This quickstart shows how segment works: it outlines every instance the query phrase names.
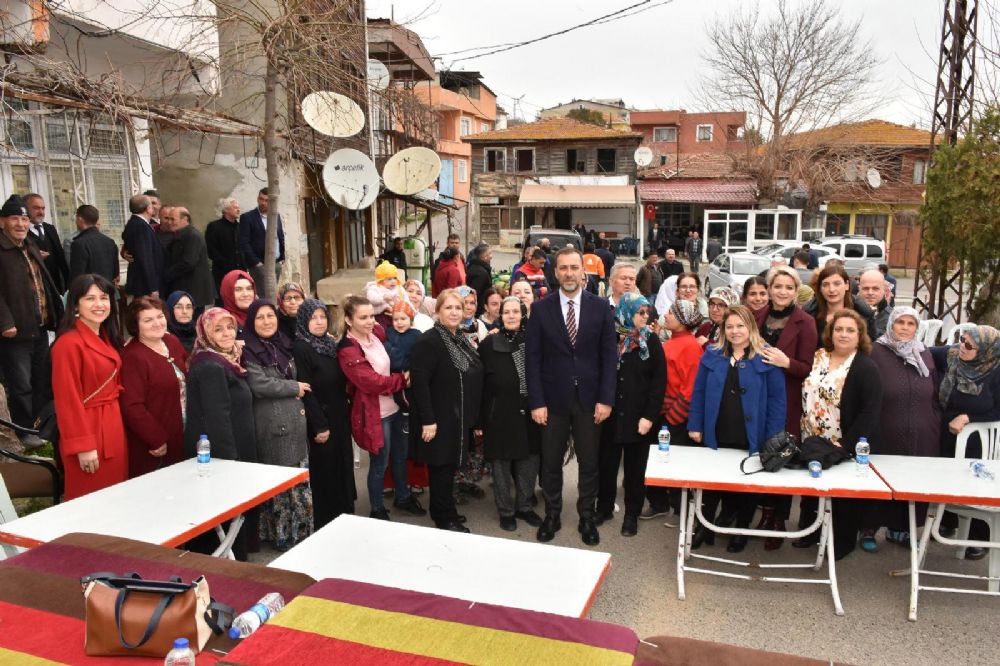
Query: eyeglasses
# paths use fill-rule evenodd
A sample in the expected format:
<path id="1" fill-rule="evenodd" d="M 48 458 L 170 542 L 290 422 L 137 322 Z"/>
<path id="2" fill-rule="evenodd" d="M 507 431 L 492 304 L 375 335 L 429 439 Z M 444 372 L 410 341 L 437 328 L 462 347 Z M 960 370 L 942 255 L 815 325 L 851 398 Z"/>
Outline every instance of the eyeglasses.
<path id="1" fill-rule="evenodd" d="M 726 305 L 722 303 L 716 302 L 709 302 L 708 306 L 710 310 L 711 309 L 725 309 Z"/>
<path id="2" fill-rule="evenodd" d="M 649 309 L 645 308 L 640 308 L 636 313 L 636 314 L 641 316 L 645 316 L 649 317 L 650 313 Z"/>
<path id="3" fill-rule="evenodd" d="M 962 347 L 967 351 L 976 351 L 977 347 L 970 339 L 966 338 L 962 340 Z"/>
<path id="4" fill-rule="evenodd" d="M 296 293 L 292 293 L 287 295 L 282 300 L 286 302 L 293 301 L 304 301 L 304 298 L 300 294 Z"/>

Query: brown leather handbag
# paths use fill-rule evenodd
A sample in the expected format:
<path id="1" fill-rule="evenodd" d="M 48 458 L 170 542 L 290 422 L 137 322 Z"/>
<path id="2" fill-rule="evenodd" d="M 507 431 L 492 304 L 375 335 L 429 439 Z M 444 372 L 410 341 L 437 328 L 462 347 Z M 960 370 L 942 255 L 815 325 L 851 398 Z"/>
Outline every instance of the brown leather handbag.
<path id="1" fill-rule="evenodd" d="M 101 572 L 80 578 L 86 605 L 86 626 L 85 653 L 90 656 L 135 656 L 166 657 L 176 638 L 187 638 L 195 654 L 202 650 L 212 633 L 221 634 L 233 620 L 233 609 L 211 599 L 207 582 L 203 576 L 190 583 L 184 583 L 176 576 L 167 581 L 144 580 L 134 572 L 121 577 L 115 574 Z"/>

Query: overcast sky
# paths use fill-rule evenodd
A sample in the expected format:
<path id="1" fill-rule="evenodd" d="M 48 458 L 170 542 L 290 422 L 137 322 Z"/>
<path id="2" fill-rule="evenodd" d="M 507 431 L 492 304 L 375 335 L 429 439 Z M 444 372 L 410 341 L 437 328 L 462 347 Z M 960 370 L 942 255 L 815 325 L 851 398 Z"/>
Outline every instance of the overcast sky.
<path id="1" fill-rule="evenodd" d="M 509 113 L 514 107 L 513 97 L 521 97 L 521 115 L 532 120 L 539 109 L 575 99 L 622 98 L 629 107 L 700 110 L 694 90 L 706 70 L 699 55 L 707 48 L 706 23 L 751 0 L 675 0 L 637 15 L 601 25 L 591 26 L 511 51 L 451 64 L 458 55 L 444 56 L 435 66 L 443 68 L 478 70 Z M 367 0 L 369 17 L 393 17 L 419 34 L 432 56 L 479 46 L 518 42 L 561 30 L 633 4 L 638 0 L 507 0 L 498 3 L 479 0 Z M 943 6 L 942 0 L 836 0 L 845 20 L 863 19 L 862 32 L 874 43 L 874 51 L 867 56 L 878 63 L 879 89 L 885 101 L 872 116 L 895 122 L 929 127 Z"/>

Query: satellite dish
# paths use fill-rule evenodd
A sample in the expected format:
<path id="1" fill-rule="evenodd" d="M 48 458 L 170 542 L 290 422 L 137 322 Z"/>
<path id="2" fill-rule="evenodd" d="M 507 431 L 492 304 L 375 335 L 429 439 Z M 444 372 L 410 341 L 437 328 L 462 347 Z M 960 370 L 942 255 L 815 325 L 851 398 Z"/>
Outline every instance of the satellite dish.
<path id="1" fill-rule="evenodd" d="M 879 188 L 882 183 L 882 179 L 880 174 L 878 170 L 874 168 L 869 168 L 866 173 L 866 178 L 868 185 L 874 189 Z"/>
<path id="2" fill-rule="evenodd" d="M 390 80 L 390 76 L 388 68 L 379 60 L 373 58 L 368 60 L 367 71 L 367 79 L 369 87 L 374 90 L 384 90 L 388 88 Z"/>
<path id="3" fill-rule="evenodd" d="M 390 157 L 383 169 L 382 176 L 386 187 L 393 192 L 402 195 L 413 195 L 427 188 L 437 180 L 441 170 L 441 161 L 438 155 L 433 150 L 423 147 L 412 147 L 403 150 Z"/>
<path id="4" fill-rule="evenodd" d="M 642 146 L 635 150 L 634 155 L 634 162 L 640 167 L 645 167 L 651 164 L 653 159 L 653 154 L 650 148 Z"/>
<path id="5" fill-rule="evenodd" d="M 357 210 L 366 208 L 374 202 L 379 192 L 379 175 L 377 169 L 371 159 L 363 153 L 355 149 L 345 148 L 333 152 L 327 159 L 322 172 L 324 187 L 336 204 L 348 209 Z"/>
<path id="6" fill-rule="evenodd" d="M 349 98 L 340 94 L 328 91 L 310 93 L 301 103 L 302 114 L 307 123 L 315 130 L 325 135 L 335 137 L 344 138 L 353 136 L 363 129 L 365 122 L 365 114 L 359 105 Z"/>

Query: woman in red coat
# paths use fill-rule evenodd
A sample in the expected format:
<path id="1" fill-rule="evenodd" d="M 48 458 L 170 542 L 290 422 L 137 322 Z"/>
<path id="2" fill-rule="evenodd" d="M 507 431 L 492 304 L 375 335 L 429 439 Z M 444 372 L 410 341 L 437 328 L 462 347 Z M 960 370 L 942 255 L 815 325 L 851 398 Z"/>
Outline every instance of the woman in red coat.
<path id="1" fill-rule="evenodd" d="M 132 338 L 122 351 L 122 382 L 124 391 L 121 397 L 121 408 L 128 441 L 130 478 L 179 462 L 182 457 L 187 354 L 179 340 L 167 331 L 167 321 L 162 302 L 154 297 L 140 297 L 128 305 L 125 318 L 125 326 Z"/>
<path id="2" fill-rule="evenodd" d="M 114 285 L 99 275 L 85 274 L 73 279 L 68 291 L 66 314 L 51 352 L 54 402 L 60 434 L 59 451 L 65 470 L 65 499 L 72 499 L 126 480 L 128 468 L 126 441 L 118 398 L 122 390 L 121 379 L 120 337 L 116 324 L 118 316 Z"/>

